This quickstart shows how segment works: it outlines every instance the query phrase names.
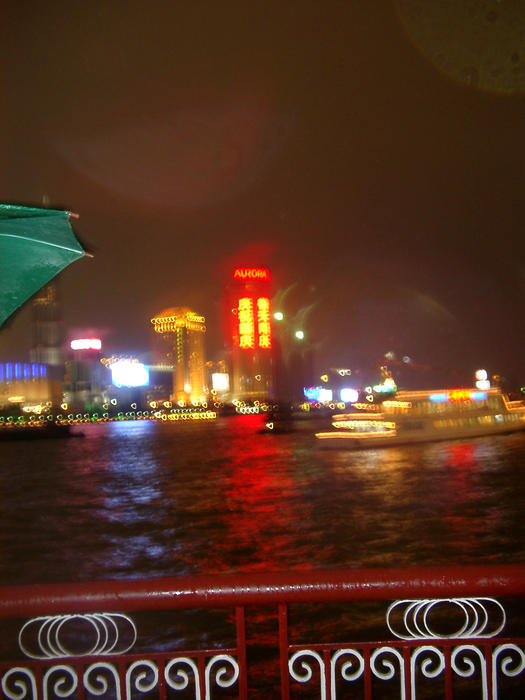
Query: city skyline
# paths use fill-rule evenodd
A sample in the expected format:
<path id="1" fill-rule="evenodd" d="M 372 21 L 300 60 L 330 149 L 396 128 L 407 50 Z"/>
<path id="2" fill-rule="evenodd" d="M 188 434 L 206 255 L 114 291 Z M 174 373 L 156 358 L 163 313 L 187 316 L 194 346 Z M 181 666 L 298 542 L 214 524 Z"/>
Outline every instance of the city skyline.
<path id="1" fill-rule="evenodd" d="M 218 294 L 236 265 L 270 267 L 274 281 L 274 298 L 289 306 L 288 317 L 301 323 L 321 365 L 354 366 L 391 352 L 422 365 L 470 370 L 481 366 L 523 382 L 525 279 L 522 206 L 525 98 L 523 51 L 515 42 L 524 21 L 515 3 L 488 3 L 468 13 L 468 3 L 417 4 L 399 0 L 361 9 L 330 2 L 322 8 L 303 2 L 300 13 L 271 1 L 263 9 L 238 3 L 177 8 L 162 2 L 148 9 L 131 1 L 124 16 L 116 1 L 97 8 L 72 8 L 61 2 L 28 10 L 15 2 L 4 8 L 7 56 L 5 78 L 10 100 L 2 124 L 4 159 L 2 201 L 69 208 L 79 214 L 73 229 L 95 258 L 78 262 L 59 276 L 67 326 L 95 326 L 108 330 L 108 343 L 138 350 L 147 346 L 147 320 L 164 307 L 187 305 L 207 317 L 210 356 L 219 351 L 223 337 Z M 0 354 L 29 342 L 28 306 L 0 330 Z M 444 12 L 462 40 L 454 44 L 443 24 Z"/>

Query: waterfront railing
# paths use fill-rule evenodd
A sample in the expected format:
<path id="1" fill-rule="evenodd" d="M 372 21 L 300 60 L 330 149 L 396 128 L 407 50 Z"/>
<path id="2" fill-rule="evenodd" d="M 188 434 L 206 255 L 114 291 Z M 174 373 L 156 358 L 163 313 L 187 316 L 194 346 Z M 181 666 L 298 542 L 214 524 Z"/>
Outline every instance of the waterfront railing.
<path id="1" fill-rule="evenodd" d="M 523 604 L 525 593 L 525 565 L 422 568 L 319 570 L 268 574 L 244 574 L 7 587 L 1 589 L 0 614 L 2 621 L 0 679 L 2 697 L 11 699 L 98 698 L 320 698 L 324 700 L 347 697 L 378 698 L 525 698 L 525 645 Z"/>

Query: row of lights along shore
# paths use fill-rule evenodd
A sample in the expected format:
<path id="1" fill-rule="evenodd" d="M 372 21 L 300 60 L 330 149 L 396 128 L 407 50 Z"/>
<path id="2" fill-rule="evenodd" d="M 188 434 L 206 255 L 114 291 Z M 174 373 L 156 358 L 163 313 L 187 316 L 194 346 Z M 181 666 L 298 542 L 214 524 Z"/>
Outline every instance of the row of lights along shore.
<path id="1" fill-rule="evenodd" d="M 207 361 L 205 349 L 206 318 L 188 307 L 176 306 L 166 308 L 151 319 L 152 345 L 149 361 L 118 354 L 104 356 L 102 339 L 94 334 L 71 338 L 66 355 L 50 338 L 57 335 L 55 325 L 60 323 L 55 294 L 47 290 L 35 300 L 36 343 L 29 362 L 0 362 L 0 424 L 22 423 L 30 419 L 36 425 L 48 420 L 74 422 L 137 419 L 182 420 L 212 418 L 228 408 L 237 413 L 257 413 L 267 411 L 270 404 L 278 400 L 304 401 L 308 406 L 337 408 L 362 401 L 374 401 L 374 397 L 396 391 L 395 381 L 386 371 L 380 383 L 359 390 L 345 381 L 353 373 L 348 369 L 337 369 L 338 377 L 337 387 L 330 386 L 328 373 L 320 376 L 320 384 L 311 385 L 313 373 L 301 363 L 303 356 L 298 347 L 306 348 L 304 329 L 291 327 L 282 310 L 272 311 L 272 282 L 269 269 L 258 267 L 236 267 L 224 291 L 224 356 L 216 362 Z M 479 388 L 490 386 L 486 371 L 478 370 L 475 384 Z M 294 351 L 290 353 L 290 342 L 297 342 Z"/>

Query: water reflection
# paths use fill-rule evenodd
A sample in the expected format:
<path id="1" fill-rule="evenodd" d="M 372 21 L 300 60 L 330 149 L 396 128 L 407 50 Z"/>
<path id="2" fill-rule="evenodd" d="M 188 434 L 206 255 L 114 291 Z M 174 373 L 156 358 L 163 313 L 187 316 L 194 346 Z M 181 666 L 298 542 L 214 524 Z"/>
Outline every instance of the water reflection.
<path id="1" fill-rule="evenodd" d="M 0 474 L 0 576 L 3 584 L 74 580 L 296 568 L 518 561 L 523 558 L 525 489 L 521 473 L 525 448 L 525 435 L 519 435 L 356 452 L 316 450 L 314 437 L 306 433 L 280 435 L 260 434 L 261 417 L 243 416 L 209 423 L 158 424 L 147 421 L 86 426 L 84 440 L 61 440 L 3 446 Z"/>

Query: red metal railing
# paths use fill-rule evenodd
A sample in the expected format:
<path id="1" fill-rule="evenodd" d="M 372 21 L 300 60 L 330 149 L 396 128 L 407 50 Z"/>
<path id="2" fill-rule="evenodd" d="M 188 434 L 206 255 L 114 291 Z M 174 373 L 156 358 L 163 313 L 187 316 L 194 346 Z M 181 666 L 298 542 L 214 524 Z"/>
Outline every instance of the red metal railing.
<path id="1" fill-rule="evenodd" d="M 310 697 L 335 698 L 348 687 L 365 698 L 372 698 L 377 687 L 392 689 L 393 697 L 414 698 L 421 682 L 443 683 L 439 697 L 452 698 L 456 680 L 479 683 L 482 697 L 497 697 L 500 679 L 510 679 L 511 690 L 525 687 L 525 653 L 520 614 L 508 617 L 503 602 L 521 601 L 525 595 L 525 565 L 390 569 L 355 569 L 267 574 L 248 574 L 11 587 L 0 588 L 0 618 L 13 619 L 11 644 L 0 664 L 2 697 L 22 699 L 48 697 L 160 697 L 275 697 L 277 691 L 284 700 L 312 689 Z M 234 644 L 212 644 L 203 649 L 180 649 L 175 638 L 159 651 L 140 650 L 141 629 L 131 614 L 208 609 L 232 611 Z M 356 631 L 348 628 L 344 640 L 320 640 L 315 625 L 309 627 L 310 639 L 297 641 L 288 614 L 299 606 L 303 623 L 305 605 L 369 603 L 373 601 L 390 601 L 380 631 L 382 642 L 356 638 Z M 280 691 L 268 690 L 252 690 L 249 626 L 255 608 L 268 612 L 268 617 L 278 614 L 275 662 L 280 671 Z M 435 618 L 452 618 L 453 632 L 435 632 L 432 628 Z"/>

